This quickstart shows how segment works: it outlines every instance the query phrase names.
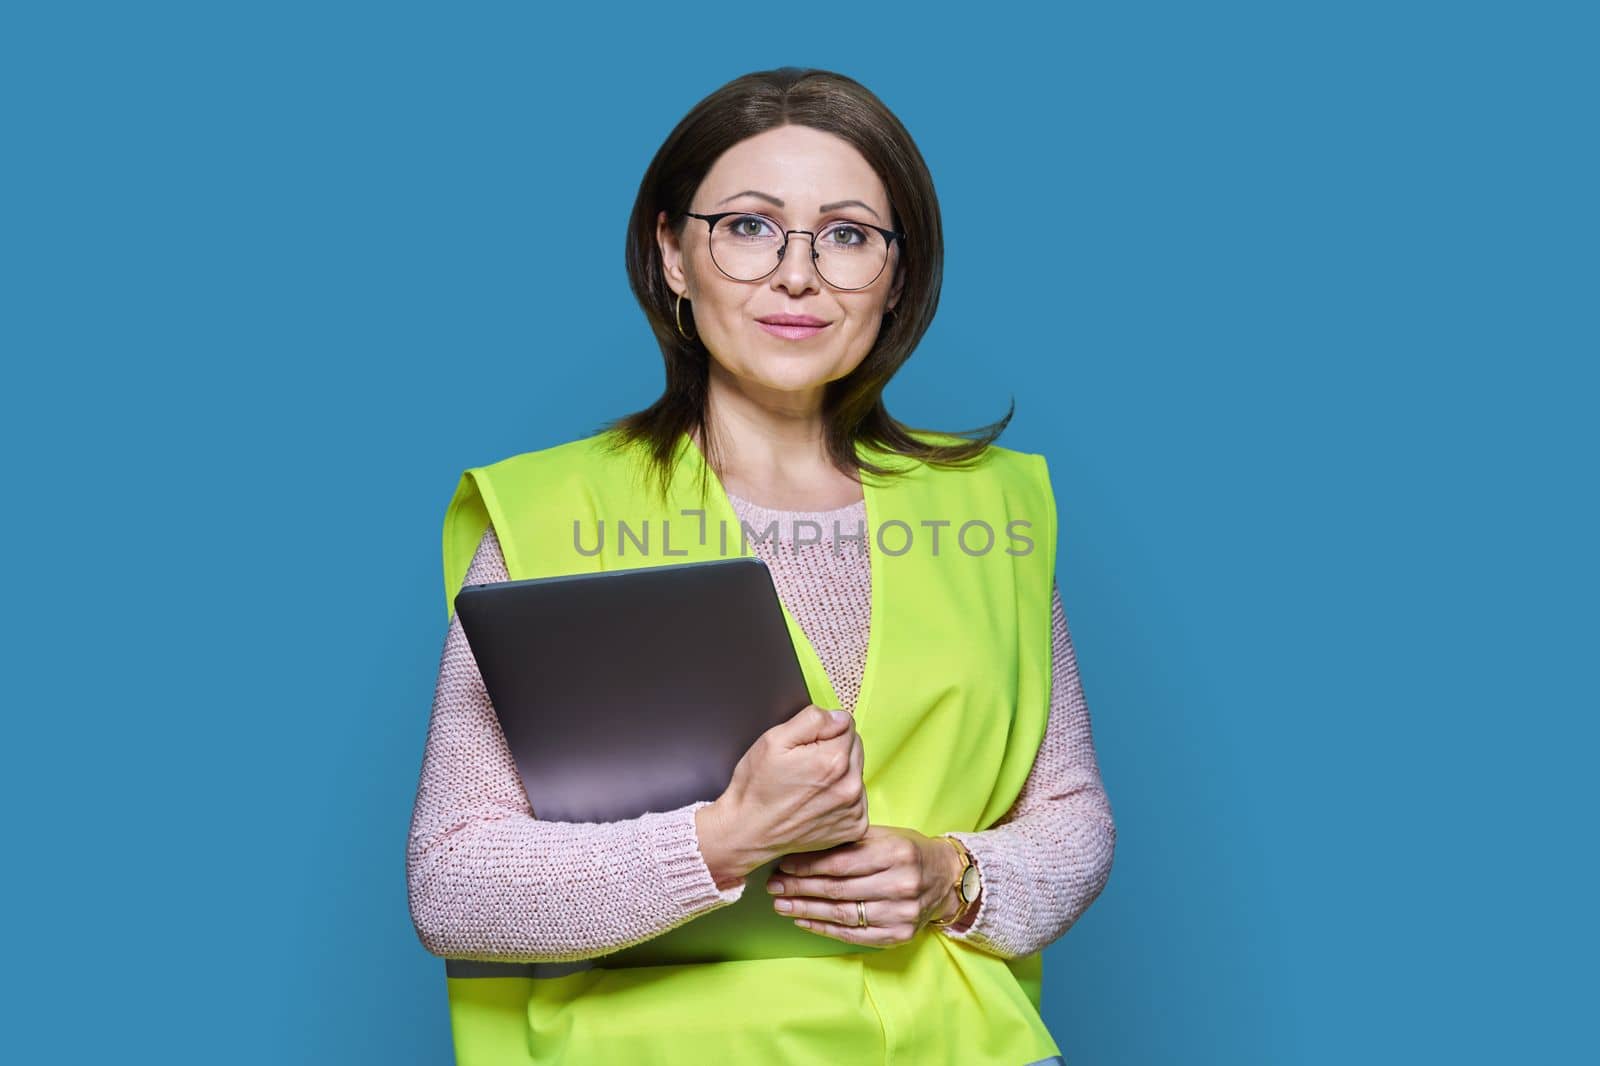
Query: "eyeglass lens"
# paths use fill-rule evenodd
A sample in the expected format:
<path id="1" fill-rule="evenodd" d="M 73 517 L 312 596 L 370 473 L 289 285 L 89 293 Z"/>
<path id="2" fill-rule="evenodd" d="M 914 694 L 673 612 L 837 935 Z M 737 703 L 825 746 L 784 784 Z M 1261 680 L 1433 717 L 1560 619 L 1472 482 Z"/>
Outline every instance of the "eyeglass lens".
<path id="1" fill-rule="evenodd" d="M 720 219 L 711 227 L 710 250 L 714 263 L 733 279 L 751 281 L 766 277 L 779 265 L 780 255 L 811 253 L 804 232 L 792 251 L 786 247 L 794 238 L 786 240 L 782 227 L 772 219 L 758 214 L 735 214 Z M 826 283 L 841 289 L 861 288 L 871 284 L 881 272 L 887 261 L 888 241 L 875 228 L 839 220 L 829 224 L 815 236 L 816 268 Z"/>

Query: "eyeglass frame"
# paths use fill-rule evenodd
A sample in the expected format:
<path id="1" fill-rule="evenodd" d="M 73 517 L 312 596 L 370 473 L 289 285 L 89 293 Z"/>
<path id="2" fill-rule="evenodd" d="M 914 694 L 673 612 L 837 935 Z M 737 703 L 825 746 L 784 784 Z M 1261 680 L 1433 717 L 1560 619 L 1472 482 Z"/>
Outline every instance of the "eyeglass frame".
<path id="1" fill-rule="evenodd" d="M 888 248 L 899 240 L 903 255 L 906 233 L 855 220 L 847 219 L 849 224 L 873 229 L 883 235 L 887 242 L 884 263 L 875 277 L 861 286 L 846 288 L 834 284 L 822 275 L 820 268 L 815 268 L 819 278 L 833 288 L 843 292 L 861 291 L 876 283 L 888 261 Z M 815 231 L 800 229 L 785 229 L 782 235 L 782 243 L 777 260 L 769 271 L 757 278 L 745 279 L 737 278 L 730 274 L 711 257 L 718 270 L 731 280 L 744 283 L 754 283 L 762 281 L 771 276 L 780 266 L 789 246 L 791 235 L 797 232 L 807 234 L 810 243 L 813 263 L 820 257 L 815 243 L 818 235 Z M 723 218 L 735 215 L 752 215 L 765 218 L 772 217 L 759 211 L 745 210 L 736 210 L 710 214 L 703 214 L 685 210 L 679 213 L 680 217 L 686 216 L 706 221 L 708 225 L 708 242 L 716 223 Z"/>

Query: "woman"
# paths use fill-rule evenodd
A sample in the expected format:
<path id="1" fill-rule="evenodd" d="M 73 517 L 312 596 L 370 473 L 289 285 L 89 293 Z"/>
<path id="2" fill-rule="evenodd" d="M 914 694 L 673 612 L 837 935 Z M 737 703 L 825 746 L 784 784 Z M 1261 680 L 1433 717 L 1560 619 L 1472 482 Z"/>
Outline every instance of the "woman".
<path id="1" fill-rule="evenodd" d="M 1044 459 L 993 444 L 1010 416 L 976 439 L 910 430 L 887 415 L 880 393 L 929 326 L 939 295 L 943 252 L 933 183 L 907 131 L 870 91 L 837 73 L 787 68 L 739 77 L 701 102 L 668 137 L 642 181 L 626 244 L 629 277 L 666 357 L 667 390 L 655 404 L 586 438 L 465 472 L 446 517 L 446 607 L 462 584 L 634 565 L 608 554 L 582 559 L 566 536 L 574 517 L 700 523 L 672 530 L 677 563 L 716 556 L 715 526 L 743 533 L 772 572 L 814 703 L 752 745 L 719 798 L 609 824 L 542 822 L 534 816 L 457 620 L 450 618 L 407 852 L 411 915 L 424 947 L 446 958 L 458 1062 L 809 1062 L 1055 1062 L 1060 1050 L 1038 1017 L 1042 949 L 1070 928 L 1105 886 L 1116 837 L 1054 573 L 1056 515 Z M 748 872 L 783 855 L 778 875 L 764 886 L 776 913 L 861 953 L 618 969 L 554 967 L 643 942 L 742 897 Z"/>

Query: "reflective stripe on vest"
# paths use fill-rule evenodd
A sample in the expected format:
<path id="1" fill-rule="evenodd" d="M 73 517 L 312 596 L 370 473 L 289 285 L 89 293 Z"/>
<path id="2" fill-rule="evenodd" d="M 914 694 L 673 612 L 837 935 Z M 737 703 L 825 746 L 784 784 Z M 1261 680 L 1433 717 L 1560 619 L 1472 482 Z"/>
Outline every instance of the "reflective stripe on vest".
<path id="1" fill-rule="evenodd" d="M 1057 532 L 1055 504 L 1044 457 L 992 445 L 976 466 L 944 470 L 862 445 L 857 454 L 901 473 L 886 477 L 863 476 L 872 585 L 866 664 L 854 713 L 867 756 L 863 774 L 872 822 L 936 833 L 989 829 L 1010 810 L 1030 772 L 1047 724 L 1051 681 L 1051 595 Z M 928 927 L 906 944 L 859 954 L 611 969 L 579 963 L 506 964 L 448 960 L 446 969 L 457 1061 L 465 1066 L 520 1064 L 699 1063 L 754 1061 L 917 1063 L 943 1061 L 954 1047 L 973 1066 L 1031 1064 L 1061 1053 L 1038 1015 L 1043 973 L 1040 953 L 1007 961 Z M 464 471 L 447 511 L 443 539 L 447 618 L 485 526 L 493 521 L 512 580 L 684 563 L 743 554 L 740 519 L 694 441 L 680 434 L 669 495 L 664 503 L 636 448 L 611 451 L 604 433 Z M 842 707 L 815 649 L 786 605 L 782 609 L 814 704 Z M 615 535 L 620 520 L 649 546 Z"/>

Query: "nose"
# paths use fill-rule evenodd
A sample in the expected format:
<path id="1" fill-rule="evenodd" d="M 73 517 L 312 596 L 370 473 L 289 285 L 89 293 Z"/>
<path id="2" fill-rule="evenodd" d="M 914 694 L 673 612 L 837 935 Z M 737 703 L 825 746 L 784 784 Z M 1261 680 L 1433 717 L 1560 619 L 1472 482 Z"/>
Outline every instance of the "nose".
<path id="1" fill-rule="evenodd" d="M 813 243 L 813 235 L 810 231 L 790 230 L 785 233 L 785 243 L 779 251 L 779 263 L 773 274 L 773 283 L 794 292 L 820 288 L 821 278 L 815 267 L 816 252 Z M 803 238 L 803 250 L 792 256 L 788 254 L 792 240 L 797 235 Z"/>

